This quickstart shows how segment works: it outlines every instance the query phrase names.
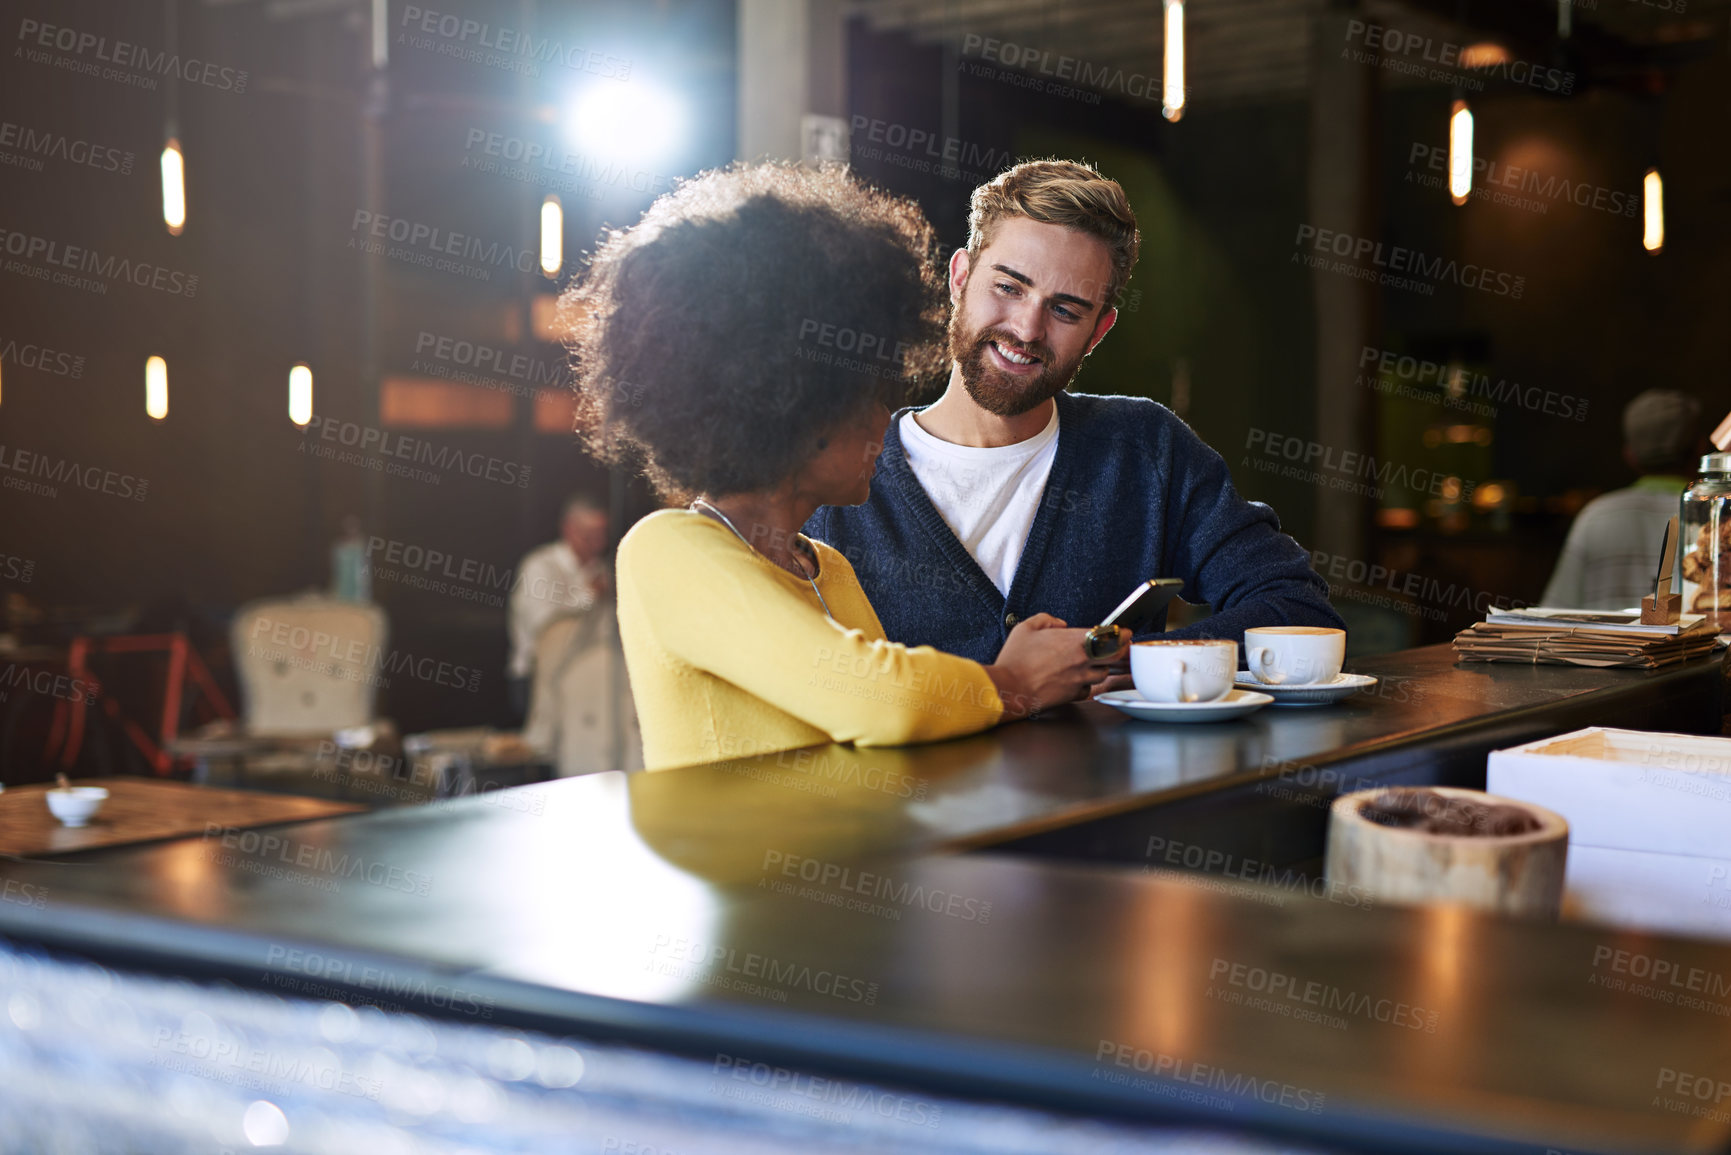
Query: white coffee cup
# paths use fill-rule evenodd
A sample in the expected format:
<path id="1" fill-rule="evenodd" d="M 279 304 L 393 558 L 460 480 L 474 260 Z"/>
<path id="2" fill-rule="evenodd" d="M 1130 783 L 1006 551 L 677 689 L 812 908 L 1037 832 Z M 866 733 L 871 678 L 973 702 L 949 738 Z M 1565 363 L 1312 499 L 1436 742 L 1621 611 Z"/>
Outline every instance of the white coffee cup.
<path id="1" fill-rule="evenodd" d="M 1187 639 L 1183 640 L 1152 640 L 1133 643 L 1130 654 L 1131 674 L 1137 691 L 1149 701 L 1190 703 L 1217 701 L 1232 691 L 1237 665 L 1237 644 L 1229 639 Z"/>
<path id="2" fill-rule="evenodd" d="M 1245 651 L 1250 676 L 1261 683 L 1272 685 L 1300 685 L 1332 682 L 1340 673 L 1344 659 L 1346 635 L 1341 629 L 1301 626 L 1252 627 L 1245 631 Z"/>

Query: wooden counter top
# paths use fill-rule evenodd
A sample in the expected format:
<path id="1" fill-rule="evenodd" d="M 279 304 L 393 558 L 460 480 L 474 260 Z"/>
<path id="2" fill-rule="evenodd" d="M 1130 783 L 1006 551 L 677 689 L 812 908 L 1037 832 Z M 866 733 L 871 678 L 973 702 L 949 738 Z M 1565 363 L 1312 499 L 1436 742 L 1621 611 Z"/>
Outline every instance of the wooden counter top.
<path id="1" fill-rule="evenodd" d="M 1485 749 L 1587 724 L 1718 730 L 1722 671 L 1717 659 L 1650 673 L 1511 666 L 1454 666 L 1433 648 L 1357 664 L 1406 691 L 1206 727 L 1148 727 L 1089 704 L 974 739 L 895 751 L 828 748 L 655 773 L 593 775 L 426 806 L 311 823 L 236 842 L 221 859 L 195 841 L 88 855 L 76 865 L 0 864 L 4 888 L 41 887 L 46 903 L 0 902 L 0 932 L 128 965 L 211 973 L 283 993 L 283 978 L 391 993 L 419 1008 L 415 984 L 458 976 L 497 1005 L 496 1018 L 698 1053 L 728 1051 L 849 1075 L 1088 1111 L 1190 1118 L 1385 1151 L 1715 1151 L 1731 1133 L 1654 1084 L 1668 1072 L 1731 1074 L 1731 945 L 1498 920 L 1451 911 L 1387 909 L 1371 896 L 1334 894 L 1283 864 L 1306 858 L 1304 830 L 1325 808 L 1271 793 L 1300 785 L 1294 766 L 1386 780 L 1482 776 Z M 1101 860 L 1161 866 L 1145 839 L 1180 836 L 1209 855 L 1214 878 L 956 851 L 993 847 L 1084 858 L 1098 834 Z M 1690 1004 L 1632 993 L 1630 967 L 1659 963 L 1708 985 Z M 1251 834 L 1272 849 L 1249 855 L 1233 814 Z"/>

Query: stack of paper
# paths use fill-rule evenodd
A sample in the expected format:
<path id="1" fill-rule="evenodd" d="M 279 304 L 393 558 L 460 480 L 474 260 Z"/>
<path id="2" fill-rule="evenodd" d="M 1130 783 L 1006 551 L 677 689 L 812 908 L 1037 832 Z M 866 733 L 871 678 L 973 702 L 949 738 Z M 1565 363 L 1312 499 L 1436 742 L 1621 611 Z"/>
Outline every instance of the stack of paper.
<path id="1" fill-rule="evenodd" d="M 1453 644 L 1461 661 L 1494 661 L 1624 668 L 1656 668 L 1709 653 L 1716 645 L 1717 633 L 1702 615 L 1683 614 L 1678 623 L 1669 625 L 1641 625 L 1639 613 L 1536 608 L 1490 613 L 1485 621 L 1458 633 Z"/>

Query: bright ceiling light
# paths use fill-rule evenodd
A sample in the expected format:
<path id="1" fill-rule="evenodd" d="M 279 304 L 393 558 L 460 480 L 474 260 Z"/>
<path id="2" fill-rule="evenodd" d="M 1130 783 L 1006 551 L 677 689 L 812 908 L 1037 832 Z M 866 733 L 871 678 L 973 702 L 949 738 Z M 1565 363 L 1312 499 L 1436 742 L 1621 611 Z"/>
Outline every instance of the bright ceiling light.
<path id="1" fill-rule="evenodd" d="M 1664 242 L 1664 223 L 1662 197 L 1662 181 L 1658 171 L 1655 167 L 1646 173 L 1643 184 L 1644 196 L 1644 219 L 1643 246 L 1647 251 L 1656 253 L 1662 250 Z"/>
<path id="2" fill-rule="evenodd" d="M 1472 184 L 1473 160 L 1473 114 L 1463 100 L 1456 100 L 1450 122 L 1449 147 L 1449 189 L 1455 205 L 1465 205 L 1470 195 Z"/>
<path id="3" fill-rule="evenodd" d="M 146 361 L 146 411 L 148 416 L 156 420 L 164 420 L 168 412 L 168 379 L 166 363 L 162 356 L 152 355 Z"/>
<path id="4" fill-rule="evenodd" d="M 288 406 L 290 419 L 295 425 L 304 427 L 310 423 L 313 415 L 313 378 L 310 368 L 303 363 L 298 363 L 291 368 L 289 376 L 289 393 Z"/>
<path id="5" fill-rule="evenodd" d="M 1164 60 L 1162 108 L 1163 114 L 1168 120 L 1175 122 L 1182 116 L 1185 102 L 1184 0 L 1166 0 L 1164 16 Z"/>
<path id="6" fill-rule="evenodd" d="M 161 167 L 163 210 L 164 221 L 171 235 L 181 235 L 186 217 L 186 207 L 184 177 L 184 163 L 178 139 L 170 136 L 161 155 Z"/>
<path id="7" fill-rule="evenodd" d="M 574 144 L 581 150 L 601 157 L 645 161 L 670 156 L 678 147 L 684 134 L 685 114 L 681 102 L 667 92 L 634 82 L 601 81 L 580 96 L 573 107 L 568 128 Z"/>
<path id="8" fill-rule="evenodd" d="M 563 219 L 561 202 L 556 195 L 548 195 L 541 208 L 540 227 L 540 267 L 547 277 L 556 277 L 562 266 L 562 247 Z"/>

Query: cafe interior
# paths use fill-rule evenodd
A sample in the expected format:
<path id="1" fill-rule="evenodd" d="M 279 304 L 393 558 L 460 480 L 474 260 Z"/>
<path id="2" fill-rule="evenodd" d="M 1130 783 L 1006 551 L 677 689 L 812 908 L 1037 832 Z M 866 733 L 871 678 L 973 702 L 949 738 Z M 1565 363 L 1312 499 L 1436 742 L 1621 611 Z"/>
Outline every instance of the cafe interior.
<path id="1" fill-rule="evenodd" d="M 1731 0 L 21 0 L 7 5 L 0 133 L 0 1152 L 1264 1153 L 1731 1153 L 1731 342 Z"/>

